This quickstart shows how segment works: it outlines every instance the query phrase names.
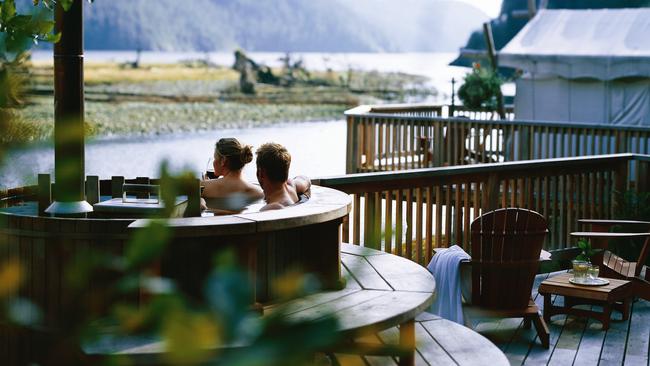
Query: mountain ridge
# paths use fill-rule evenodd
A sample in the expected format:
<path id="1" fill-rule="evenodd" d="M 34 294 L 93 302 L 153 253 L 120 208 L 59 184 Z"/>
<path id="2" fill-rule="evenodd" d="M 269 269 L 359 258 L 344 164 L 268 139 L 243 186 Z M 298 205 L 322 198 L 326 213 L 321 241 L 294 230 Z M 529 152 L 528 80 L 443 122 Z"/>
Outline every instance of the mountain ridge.
<path id="1" fill-rule="evenodd" d="M 386 0 L 272 0 L 193 0 L 189 3 L 175 0 L 156 0 L 155 4 L 144 0 L 110 0 L 86 4 L 84 9 L 85 49 L 125 50 L 132 49 L 163 51 L 229 51 L 239 47 L 251 51 L 302 52 L 316 51 L 325 52 L 429 52 L 456 51 L 473 31 L 489 18 L 478 9 L 465 3 L 443 0 L 405 0 L 399 3 Z"/>

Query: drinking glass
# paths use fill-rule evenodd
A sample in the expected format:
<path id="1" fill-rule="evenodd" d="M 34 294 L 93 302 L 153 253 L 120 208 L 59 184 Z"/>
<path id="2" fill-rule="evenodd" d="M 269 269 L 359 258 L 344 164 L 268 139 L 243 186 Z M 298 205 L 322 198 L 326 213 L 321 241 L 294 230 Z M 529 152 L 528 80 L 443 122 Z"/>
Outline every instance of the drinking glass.
<path id="1" fill-rule="evenodd" d="M 214 165 L 213 167 L 214 158 L 212 157 L 210 158 L 209 158 L 206 166 L 205 175 L 205 179 L 215 179 L 217 178 L 214 171 Z"/>
<path id="2" fill-rule="evenodd" d="M 594 279 L 598 278 L 599 274 L 599 269 L 598 265 L 591 265 L 588 269 L 588 278 L 590 279 Z"/>
<path id="3" fill-rule="evenodd" d="M 572 260 L 574 278 L 577 280 L 582 280 L 586 279 L 587 275 L 587 272 L 590 266 L 590 263 L 585 261 L 579 260 Z"/>

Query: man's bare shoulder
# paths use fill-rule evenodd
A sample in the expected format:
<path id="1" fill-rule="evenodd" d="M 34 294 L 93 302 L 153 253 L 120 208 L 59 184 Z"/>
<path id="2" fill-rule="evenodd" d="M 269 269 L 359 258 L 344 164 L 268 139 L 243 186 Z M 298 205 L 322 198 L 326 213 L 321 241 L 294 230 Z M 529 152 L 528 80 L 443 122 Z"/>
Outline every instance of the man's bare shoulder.
<path id="1" fill-rule="evenodd" d="M 263 190 L 259 186 L 252 184 L 248 183 L 246 189 L 245 193 L 250 196 L 256 198 L 263 198 L 264 196 Z"/>

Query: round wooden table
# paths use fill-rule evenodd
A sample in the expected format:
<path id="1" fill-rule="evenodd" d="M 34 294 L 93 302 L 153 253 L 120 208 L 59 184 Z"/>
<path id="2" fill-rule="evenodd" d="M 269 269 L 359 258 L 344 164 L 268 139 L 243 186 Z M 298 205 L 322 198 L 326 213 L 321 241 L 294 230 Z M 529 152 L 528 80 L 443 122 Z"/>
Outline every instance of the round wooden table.
<path id="1" fill-rule="evenodd" d="M 341 348 L 330 350 L 337 359 L 347 352 L 354 353 L 355 361 L 364 362 L 360 357 L 370 357 L 377 362 L 376 356 L 391 356 L 394 351 L 400 352 L 399 365 L 421 364 L 426 365 L 451 364 L 482 365 L 488 358 L 493 366 L 509 364 L 505 355 L 486 338 L 468 328 L 425 312 L 434 299 L 436 286 L 434 278 L 424 267 L 401 257 L 354 245 L 343 243 L 340 251 L 343 276 L 347 280 L 345 288 L 337 291 L 324 291 L 288 302 L 264 307 L 264 317 L 281 308 L 290 319 L 301 320 L 315 319 L 333 315 L 339 320 L 339 330 L 349 342 L 342 343 Z M 162 342 L 150 342 L 135 344 L 115 345 L 106 349 L 85 349 L 91 354 L 117 353 L 129 356 L 135 364 L 150 362 L 166 350 Z M 384 357 L 381 364 L 393 364 L 393 358 Z M 365 343 L 354 341 L 362 337 Z"/>
<path id="2" fill-rule="evenodd" d="M 400 359 L 399 365 L 414 365 L 415 331 L 414 318 L 428 308 L 434 300 L 435 292 L 435 280 L 428 270 L 416 263 L 401 257 L 354 245 L 343 243 L 341 249 L 342 274 L 347 281 L 345 289 L 335 291 L 327 291 L 294 300 L 280 305 L 290 319 L 303 320 L 319 318 L 333 314 L 339 321 L 340 332 L 351 339 L 381 331 L 399 325 L 399 347 L 408 351 Z M 358 348 L 365 354 L 373 352 L 363 345 Z M 276 306 L 265 307 L 265 314 L 273 311 Z"/>

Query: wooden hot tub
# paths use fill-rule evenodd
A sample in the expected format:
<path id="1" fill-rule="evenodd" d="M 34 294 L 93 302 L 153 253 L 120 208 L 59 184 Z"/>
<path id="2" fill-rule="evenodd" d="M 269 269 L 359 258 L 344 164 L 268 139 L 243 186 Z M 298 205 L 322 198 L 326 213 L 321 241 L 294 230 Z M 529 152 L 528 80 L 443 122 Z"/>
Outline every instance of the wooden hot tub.
<path id="1" fill-rule="evenodd" d="M 170 219 L 166 222 L 173 230 L 173 241 L 161 264 L 161 274 L 178 280 L 186 293 L 201 297 L 203 280 L 210 270 L 216 254 L 226 249 L 230 249 L 237 253 L 240 265 L 249 269 L 255 288 L 255 301 L 264 303 L 276 299 L 279 294 L 276 280 L 288 271 L 295 271 L 314 274 L 324 288 L 335 289 L 341 287 L 340 252 L 341 236 L 340 229 L 343 219 L 350 212 L 351 200 L 347 194 L 328 188 L 312 186 L 312 197 L 305 202 L 280 210 L 253 212 L 220 216 Z M 135 220 L 127 230 L 138 230 L 147 225 L 149 220 Z"/>
<path id="2" fill-rule="evenodd" d="M 255 284 L 256 302 L 267 302 L 277 295 L 274 280 L 285 271 L 292 270 L 314 273 L 325 288 L 336 288 L 340 283 L 340 225 L 350 210 L 351 201 L 347 194 L 328 188 L 313 186 L 311 198 L 305 202 L 280 210 L 209 217 L 187 217 L 167 220 L 174 233 L 172 243 L 161 262 L 160 269 L 164 275 L 177 280 L 183 288 L 193 295 L 200 296 L 203 278 L 208 274 L 217 252 L 229 248 L 237 253 L 241 265 L 250 269 Z M 27 279 L 19 295 L 33 300 L 43 311 L 45 318 L 55 319 L 64 305 L 71 301 L 63 279 L 66 267 L 89 249 L 95 249 L 119 255 L 123 254 L 129 237 L 147 223 L 147 219 L 125 218 L 64 218 L 40 216 L 38 202 L 44 199 L 35 185 L 0 192 L 0 259 L 16 258 L 20 261 Z M 99 180 L 95 177 L 88 177 L 95 187 L 100 202 L 121 195 L 115 191 L 115 180 Z M 143 181 L 143 177 L 138 179 L 129 181 Z"/>

